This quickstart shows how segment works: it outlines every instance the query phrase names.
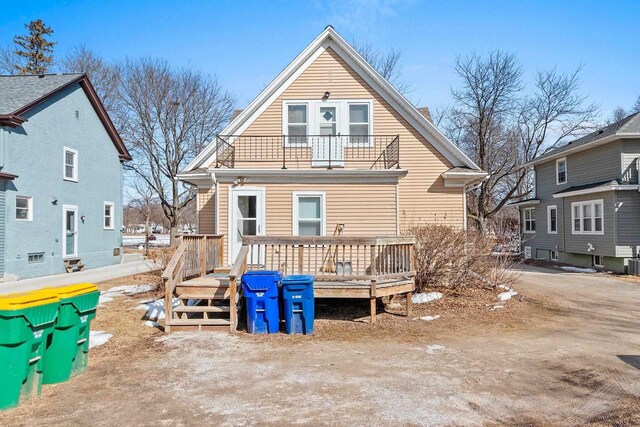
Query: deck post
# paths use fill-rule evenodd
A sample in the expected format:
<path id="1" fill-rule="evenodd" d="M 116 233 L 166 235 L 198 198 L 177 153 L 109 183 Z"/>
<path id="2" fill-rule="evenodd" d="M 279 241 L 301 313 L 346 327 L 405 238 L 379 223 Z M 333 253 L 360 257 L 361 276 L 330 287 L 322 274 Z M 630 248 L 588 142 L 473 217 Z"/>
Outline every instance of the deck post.
<path id="1" fill-rule="evenodd" d="M 410 292 L 406 294 L 406 315 L 407 317 L 411 316 L 412 312 L 412 292 Z"/>
<path id="2" fill-rule="evenodd" d="M 375 278 L 371 280 L 370 291 L 370 314 L 371 318 L 370 321 L 371 325 L 376 323 L 377 308 L 376 286 L 377 282 Z"/>
<path id="3" fill-rule="evenodd" d="M 202 277 L 206 276 L 207 272 L 207 253 L 206 236 L 202 236 L 200 239 L 199 245 L 200 257 L 200 277 Z"/>
<path id="4" fill-rule="evenodd" d="M 303 274 L 304 272 L 303 266 L 304 262 L 304 245 L 298 245 L 298 274 Z"/>

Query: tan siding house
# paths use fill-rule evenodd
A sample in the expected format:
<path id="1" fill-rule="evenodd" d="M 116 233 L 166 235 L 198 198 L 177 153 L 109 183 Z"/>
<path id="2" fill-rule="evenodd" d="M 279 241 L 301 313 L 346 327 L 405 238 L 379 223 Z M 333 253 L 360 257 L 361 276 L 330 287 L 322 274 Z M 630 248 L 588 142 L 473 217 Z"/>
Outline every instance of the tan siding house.
<path id="1" fill-rule="evenodd" d="M 434 223 L 465 227 L 465 192 L 468 187 L 487 176 L 370 66 L 333 28 L 328 27 L 242 112 L 238 114 L 221 134 L 185 169 L 179 178 L 198 186 L 197 206 L 200 233 L 227 234 L 224 259 L 232 263 L 244 235 L 332 235 L 339 230 L 344 235 L 396 236 L 411 224 Z"/>

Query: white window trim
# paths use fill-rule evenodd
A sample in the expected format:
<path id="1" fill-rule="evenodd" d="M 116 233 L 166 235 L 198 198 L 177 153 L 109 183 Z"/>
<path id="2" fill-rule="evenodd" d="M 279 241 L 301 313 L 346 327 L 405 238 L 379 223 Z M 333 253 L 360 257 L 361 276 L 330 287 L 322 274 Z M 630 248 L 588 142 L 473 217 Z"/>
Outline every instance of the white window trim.
<path id="1" fill-rule="evenodd" d="M 526 211 L 532 211 L 531 219 L 528 221 L 533 221 L 534 225 L 535 223 L 535 210 L 534 206 L 529 208 L 524 208 L 523 211 L 523 232 L 527 234 L 535 234 L 535 229 L 533 230 L 528 230 L 527 232 L 526 225 L 527 221 L 526 216 Z"/>
<path id="2" fill-rule="evenodd" d="M 32 196 L 20 195 L 16 195 L 16 203 L 15 207 L 14 216 L 15 220 L 19 222 L 29 222 L 33 221 L 33 198 Z M 28 215 L 26 219 L 23 219 L 17 218 L 17 199 L 20 198 L 26 198 L 28 202 L 27 205 Z"/>
<path id="3" fill-rule="evenodd" d="M 282 134 L 286 136 L 284 143 L 284 147 L 293 147 L 310 146 L 308 138 L 306 144 L 290 144 L 289 140 L 290 141 L 288 129 L 288 107 L 291 106 L 302 105 L 306 106 L 307 111 L 306 114 L 306 129 L 305 134 L 308 135 L 311 133 L 309 131 L 312 120 L 311 121 L 312 109 L 309 101 L 304 100 L 298 101 L 289 100 L 291 101 L 283 101 L 282 106 Z"/>
<path id="4" fill-rule="evenodd" d="M 340 103 L 337 113 L 338 114 L 336 132 L 342 135 L 349 135 L 350 122 L 349 117 L 349 105 L 354 104 L 367 104 L 369 109 L 369 135 L 375 135 L 374 128 L 374 107 L 372 99 L 330 99 L 326 101 L 302 99 L 303 100 L 286 100 L 282 101 L 282 133 L 288 136 L 288 106 L 293 105 L 307 105 L 307 135 L 315 135 L 318 127 L 318 120 L 316 113 L 321 105 L 325 103 Z M 374 147 L 374 138 L 370 138 L 368 145 L 360 143 L 351 144 L 350 140 L 346 144 L 347 146 L 370 147 Z M 295 146 L 300 148 L 301 144 L 295 144 L 289 145 L 287 137 L 285 143 L 285 147 Z M 307 146 L 311 145 L 308 142 Z"/>
<path id="5" fill-rule="evenodd" d="M 602 255 L 594 255 L 596 254 L 592 255 L 592 263 L 594 267 L 604 268 L 604 264 L 603 262 L 604 258 Z M 600 257 L 600 264 L 596 263 L 596 257 Z"/>
<path id="6" fill-rule="evenodd" d="M 301 197 L 321 197 L 321 236 L 326 236 L 326 192 L 320 191 L 294 191 L 292 194 L 293 218 L 292 225 L 292 236 L 299 236 L 299 210 L 298 199 Z"/>
<path id="7" fill-rule="evenodd" d="M 556 184 L 559 185 L 566 184 L 568 181 L 568 164 L 565 156 L 556 160 L 556 167 L 555 171 L 556 177 Z M 559 181 L 559 169 L 558 167 L 560 162 L 561 162 L 564 161 L 565 169 L 565 180 L 562 182 Z"/>
<path id="8" fill-rule="evenodd" d="M 78 182 L 78 151 L 74 149 L 65 146 L 63 149 L 63 179 L 67 181 Z M 73 177 L 66 177 L 66 155 L 67 151 L 74 154 Z"/>
<path id="9" fill-rule="evenodd" d="M 346 122 L 344 126 L 346 127 L 346 134 L 351 136 L 350 129 L 351 122 L 350 121 L 349 109 L 350 105 L 368 105 L 368 137 L 368 144 L 356 143 L 352 143 L 349 138 L 348 146 L 365 147 L 374 147 L 374 138 L 371 137 L 374 135 L 373 128 L 373 102 L 370 100 L 346 100 L 345 116 Z M 355 123 L 358 124 L 365 124 L 363 123 Z"/>
<path id="10" fill-rule="evenodd" d="M 103 228 L 106 230 L 114 230 L 115 228 L 115 220 L 114 216 L 115 212 L 115 203 L 113 202 L 105 201 L 103 205 Z M 106 216 L 105 211 L 107 206 L 110 206 L 111 210 L 111 226 L 106 226 L 105 223 Z"/>
<path id="11" fill-rule="evenodd" d="M 556 250 L 550 250 L 550 260 L 553 261 L 557 261 L 559 260 L 558 251 Z M 554 256 L 555 253 L 555 258 Z"/>
<path id="12" fill-rule="evenodd" d="M 603 199 L 575 202 L 571 203 L 571 230 L 573 235 L 604 235 L 605 223 L 604 206 Z M 591 227 L 592 231 L 583 231 L 583 206 L 590 205 L 592 214 L 591 219 Z M 602 231 L 595 231 L 595 205 L 600 203 L 601 207 Z M 579 217 L 580 231 L 575 231 L 575 206 L 579 206 Z"/>
<path id="13" fill-rule="evenodd" d="M 558 214 L 557 205 L 550 205 L 548 206 L 547 207 L 547 230 L 548 234 L 557 234 L 559 220 L 558 219 Z M 551 210 L 555 210 L 556 212 L 556 230 L 554 231 L 551 230 Z"/>

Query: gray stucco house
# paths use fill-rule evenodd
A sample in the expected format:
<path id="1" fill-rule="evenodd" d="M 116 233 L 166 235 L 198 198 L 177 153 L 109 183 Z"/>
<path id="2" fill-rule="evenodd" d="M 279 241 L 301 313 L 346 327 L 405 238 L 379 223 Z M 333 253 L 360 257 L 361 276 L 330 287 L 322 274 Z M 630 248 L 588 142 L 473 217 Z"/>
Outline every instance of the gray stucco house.
<path id="1" fill-rule="evenodd" d="M 618 272 L 625 272 L 630 258 L 639 257 L 640 241 L 640 197 L 638 175 L 638 164 L 640 156 L 640 113 L 636 113 L 592 133 L 546 153 L 524 166 L 535 169 L 535 197 L 514 203 L 519 208 L 522 239 L 522 250 L 525 257 L 558 261 L 579 266 L 602 268 Z"/>
<path id="2" fill-rule="evenodd" d="M 123 185 L 122 162 L 132 159 L 86 75 L 82 74 L 57 74 L 37 76 L 0 76 L 0 279 L 12 280 L 121 263 L 122 190 Z"/>

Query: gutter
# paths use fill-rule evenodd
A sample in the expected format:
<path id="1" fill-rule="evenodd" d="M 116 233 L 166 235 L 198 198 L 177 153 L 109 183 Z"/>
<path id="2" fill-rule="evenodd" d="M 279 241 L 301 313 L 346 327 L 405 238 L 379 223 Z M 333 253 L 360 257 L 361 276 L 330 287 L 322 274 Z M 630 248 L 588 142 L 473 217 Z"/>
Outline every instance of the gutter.
<path id="1" fill-rule="evenodd" d="M 611 185 L 598 187 L 582 190 L 578 190 L 562 193 L 556 194 L 552 194 L 554 199 L 560 198 L 597 193 L 613 191 L 626 191 L 633 190 L 640 191 L 640 185 Z"/>

